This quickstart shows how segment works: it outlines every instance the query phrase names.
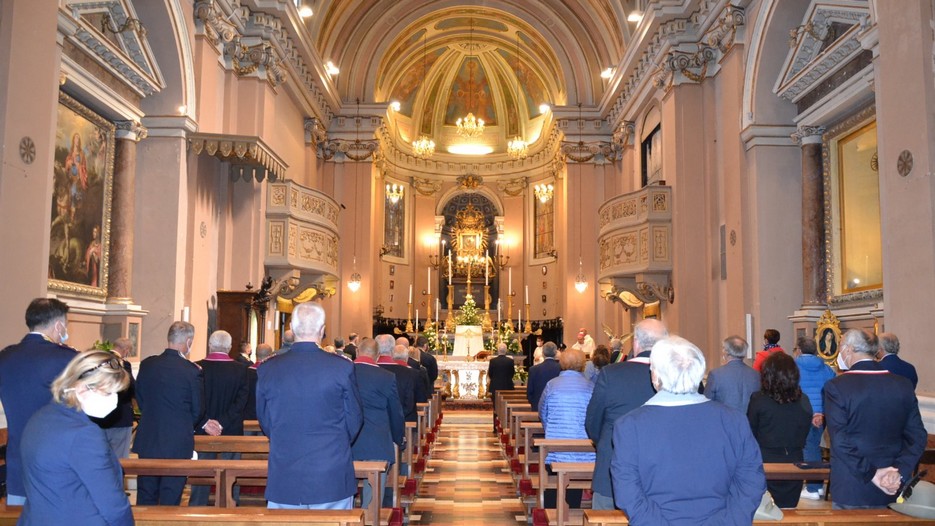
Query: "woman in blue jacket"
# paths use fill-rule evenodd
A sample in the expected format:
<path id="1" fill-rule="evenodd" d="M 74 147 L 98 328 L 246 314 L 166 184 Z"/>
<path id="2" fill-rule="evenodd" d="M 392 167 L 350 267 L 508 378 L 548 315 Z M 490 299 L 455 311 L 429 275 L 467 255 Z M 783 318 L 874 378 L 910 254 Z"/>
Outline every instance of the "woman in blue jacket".
<path id="1" fill-rule="evenodd" d="M 87 417 L 104 418 L 117 407 L 117 393 L 129 387 L 129 377 L 116 356 L 106 351 L 89 351 L 77 355 L 52 384 L 52 401 L 34 414 L 23 431 L 22 454 L 26 500 L 18 525 L 70 524 L 120 526 L 133 525 L 134 521 L 123 485 L 123 474 L 120 464 L 108 443 L 103 430 Z"/>
<path id="2" fill-rule="evenodd" d="M 807 338 L 800 338 L 797 342 L 794 352 L 796 364 L 800 373 L 800 388 L 810 401 L 813 413 L 811 426 L 808 434 L 803 452 L 803 459 L 807 462 L 817 462 L 822 460 L 820 442 L 825 426 L 823 411 L 822 391 L 825 383 L 835 377 L 834 371 L 816 354 L 817 348 L 814 340 Z M 824 490 L 821 483 L 808 483 L 801 493 L 801 497 L 812 500 L 820 500 L 824 495 Z"/>

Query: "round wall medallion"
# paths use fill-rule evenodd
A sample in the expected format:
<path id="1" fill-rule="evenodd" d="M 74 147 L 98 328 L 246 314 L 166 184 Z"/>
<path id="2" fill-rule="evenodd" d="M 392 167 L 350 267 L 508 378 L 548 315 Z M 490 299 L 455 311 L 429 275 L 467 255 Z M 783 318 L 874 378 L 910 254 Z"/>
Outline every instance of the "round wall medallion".
<path id="1" fill-rule="evenodd" d="M 903 150 L 900 154 L 897 161 L 897 171 L 900 175 L 904 177 L 908 176 L 911 171 L 913 167 L 913 156 L 909 150 Z"/>
<path id="2" fill-rule="evenodd" d="M 21 139 L 19 146 L 19 153 L 22 161 L 28 165 L 34 162 L 36 155 L 36 149 L 34 141 L 30 137 L 26 136 Z"/>
<path id="3" fill-rule="evenodd" d="M 871 170 L 875 172 L 878 172 L 878 152 L 874 152 L 874 153 L 871 158 L 870 163 Z"/>
<path id="4" fill-rule="evenodd" d="M 205 238 L 207 234 L 207 227 L 206 223 L 202 221 L 200 224 L 200 228 L 199 229 L 201 238 Z"/>
<path id="5" fill-rule="evenodd" d="M 736 231 L 732 229 L 729 236 L 731 246 L 735 245 L 737 240 L 737 236 Z"/>

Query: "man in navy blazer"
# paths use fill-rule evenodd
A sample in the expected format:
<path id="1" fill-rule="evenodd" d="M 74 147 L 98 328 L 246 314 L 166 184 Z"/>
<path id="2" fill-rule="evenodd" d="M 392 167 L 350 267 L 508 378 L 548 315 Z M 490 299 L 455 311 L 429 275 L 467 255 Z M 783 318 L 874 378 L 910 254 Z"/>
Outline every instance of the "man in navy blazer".
<path id="1" fill-rule="evenodd" d="M 613 453 L 613 427 L 618 418 L 641 406 L 655 394 L 651 381 L 649 359 L 652 346 L 658 341 L 668 336 L 667 328 L 660 320 L 646 319 L 639 322 L 634 328 L 633 349 L 634 357 L 628 361 L 606 365 L 598 376 L 586 413 L 585 428 L 588 435 L 596 445 L 596 456 L 592 487 L 593 489 L 592 508 L 610 510 L 614 509 L 614 501 L 610 470 Z"/>
<path id="2" fill-rule="evenodd" d="M 877 357 L 882 368 L 891 372 L 909 379 L 915 389 L 918 383 L 918 376 L 915 367 L 898 356 L 900 348 L 900 344 L 896 335 L 892 333 L 883 333 L 879 335 L 879 350 Z"/>
<path id="3" fill-rule="evenodd" d="M 709 372 L 704 394 L 708 399 L 715 400 L 746 414 L 751 395 L 755 392 L 760 390 L 760 373 L 744 362 L 748 347 L 746 340 L 737 335 L 726 338 L 722 343 L 723 355 L 727 361 L 721 366 Z"/>
<path id="4" fill-rule="evenodd" d="M 205 418 L 203 371 L 188 359 L 194 335 L 194 327 L 187 322 L 177 321 L 170 326 L 167 336 L 167 348 L 162 354 L 148 357 L 141 362 L 136 384 L 136 398 L 141 411 L 141 418 L 132 449 L 141 458 L 170 459 L 192 459 L 194 448 L 194 433 L 196 429 L 203 429 L 209 434 L 216 436 L 222 431 L 218 422 Z M 138 480 L 137 504 L 179 506 L 187 477 L 162 477 L 140 476 Z"/>
<path id="5" fill-rule="evenodd" d="M 408 353 L 403 347 L 400 351 L 399 356 L 401 360 L 396 360 L 395 348 L 397 347 L 392 336 L 385 334 L 375 337 L 379 355 L 377 362 L 379 366 L 389 371 L 395 375 L 397 388 L 406 421 L 417 422 L 417 408 L 416 404 L 420 394 L 424 397 L 424 386 L 419 373 L 407 365 Z"/>
<path id="6" fill-rule="evenodd" d="M 497 353 L 499 354 L 488 362 L 488 377 L 490 384 L 488 391 L 491 395 L 495 408 L 496 406 L 496 393 L 500 391 L 514 389 L 513 378 L 515 371 L 515 362 L 512 357 L 506 355 L 508 349 L 506 344 L 502 342 L 497 345 Z M 496 424 L 494 424 L 494 431 L 496 434 Z"/>
<path id="7" fill-rule="evenodd" d="M 257 398 L 257 414 L 261 427 L 270 440 L 266 496 L 269 509 L 351 509 L 357 487 L 351 447 L 363 424 L 363 412 L 352 361 L 322 350 L 319 345 L 325 331 L 325 311 L 316 303 L 302 303 L 294 309 L 291 325 L 296 340 L 289 352 L 269 359 L 258 369 Z"/>
<path id="8" fill-rule="evenodd" d="M 352 448 L 354 460 L 384 460 L 391 466 L 395 461 L 394 443 L 402 449 L 404 444 L 405 423 L 394 374 L 382 368 L 377 364 L 378 350 L 376 342 L 369 338 L 365 338 L 358 347 L 354 368 L 363 407 L 364 424 Z M 361 495 L 361 507 L 366 509 L 372 498 L 372 489 L 369 482 L 365 482 Z M 382 506 L 391 507 L 392 495 L 385 492 L 386 482 L 386 472 L 381 474 L 381 492 L 384 496 Z"/>
<path id="9" fill-rule="evenodd" d="M 546 342 L 543 346 L 543 355 L 544 359 L 541 363 L 530 368 L 527 380 L 527 398 L 533 410 L 538 410 L 539 402 L 542 394 L 548 382 L 559 375 L 561 371 L 561 366 L 557 358 L 557 347 L 554 342 Z"/>
<path id="10" fill-rule="evenodd" d="M 840 347 L 843 362 L 849 369 L 824 385 L 824 412 L 831 441 L 831 492 L 833 506 L 837 509 L 866 508 L 883 508 L 896 500 L 896 493 L 902 484 L 910 479 L 926 447 L 927 433 L 923 425 L 917 399 L 910 381 L 883 369 L 873 360 L 879 345 L 876 335 L 866 330 L 851 329 L 845 334 Z"/>
<path id="11" fill-rule="evenodd" d="M 230 436 L 243 435 L 244 410 L 248 399 L 248 367 L 228 356 L 232 345 L 232 337 L 227 331 L 219 330 L 211 334 L 208 341 L 208 353 L 205 359 L 198 361 L 204 378 L 205 392 L 205 412 L 207 417 L 217 420 L 222 428 L 221 435 Z M 192 485 L 189 506 L 207 506 L 210 492 L 210 485 Z M 199 459 L 210 459 L 239 460 L 242 454 L 234 452 L 215 453 L 211 452 L 199 452 Z M 233 491 L 233 499 L 239 505 L 240 488 L 236 485 Z M 204 434 L 205 430 L 198 430 L 197 434 Z"/>
<path id="12" fill-rule="evenodd" d="M 429 393 L 430 397 L 434 392 L 434 385 L 438 377 L 438 367 L 436 358 L 426 350 L 428 342 L 427 338 L 424 336 L 419 336 L 416 341 L 415 347 L 419 348 L 420 354 L 419 360 L 422 366 L 426 369 L 429 379 L 430 385 Z"/>
<path id="13" fill-rule="evenodd" d="M 51 400 L 51 383 L 77 354 L 74 349 L 63 344 L 68 338 L 66 317 L 69 307 L 60 300 L 48 298 L 37 298 L 30 303 L 24 316 L 29 332 L 18 344 L 10 345 L 0 353 L 0 398 L 7 418 L 8 434 L 6 464 L 7 505 L 23 505 L 26 501 L 21 462 L 21 439 L 23 430 L 30 417 Z"/>

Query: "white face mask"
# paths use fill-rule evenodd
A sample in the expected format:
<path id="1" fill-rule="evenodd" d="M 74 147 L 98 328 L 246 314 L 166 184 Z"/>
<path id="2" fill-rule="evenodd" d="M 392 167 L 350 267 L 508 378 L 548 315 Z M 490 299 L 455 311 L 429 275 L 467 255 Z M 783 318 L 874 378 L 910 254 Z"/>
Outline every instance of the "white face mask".
<path id="1" fill-rule="evenodd" d="M 118 406 L 118 395 L 114 393 L 103 395 L 97 393 L 89 390 L 79 397 L 79 401 L 82 411 L 90 417 L 101 418 L 105 417 L 111 413 Z"/>
<path id="2" fill-rule="evenodd" d="M 60 343 L 63 344 L 67 342 L 69 338 L 69 335 L 67 331 L 67 326 L 63 324 L 63 328 L 60 333 Z"/>
<path id="3" fill-rule="evenodd" d="M 839 352 L 837 358 L 837 362 L 838 368 L 842 371 L 847 371 L 849 368 L 846 363 L 843 356 L 843 353 Z"/>

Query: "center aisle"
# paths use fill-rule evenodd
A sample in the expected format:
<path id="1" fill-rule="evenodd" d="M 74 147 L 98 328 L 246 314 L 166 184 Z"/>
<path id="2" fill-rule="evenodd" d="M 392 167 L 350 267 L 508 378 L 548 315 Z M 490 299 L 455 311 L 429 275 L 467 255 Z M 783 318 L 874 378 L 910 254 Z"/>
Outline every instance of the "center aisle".
<path id="1" fill-rule="evenodd" d="M 525 524 L 522 505 L 517 496 L 507 463 L 501 455 L 498 443 L 491 429 L 492 414 L 490 410 L 446 410 L 443 421 L 419 491 L 419 495 L 412 507 L 410 517 L 412 525 L 456 525 L 515 526 Z"/>

